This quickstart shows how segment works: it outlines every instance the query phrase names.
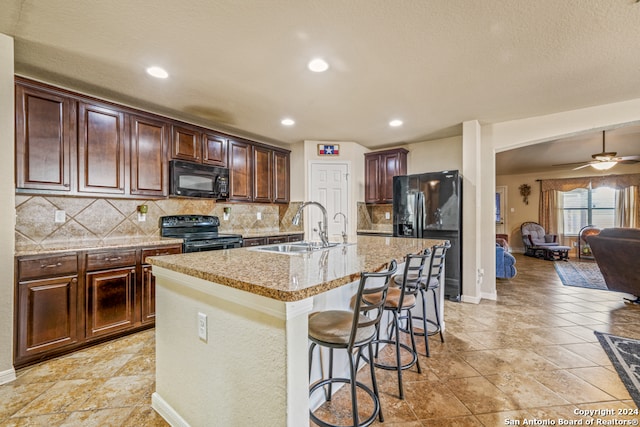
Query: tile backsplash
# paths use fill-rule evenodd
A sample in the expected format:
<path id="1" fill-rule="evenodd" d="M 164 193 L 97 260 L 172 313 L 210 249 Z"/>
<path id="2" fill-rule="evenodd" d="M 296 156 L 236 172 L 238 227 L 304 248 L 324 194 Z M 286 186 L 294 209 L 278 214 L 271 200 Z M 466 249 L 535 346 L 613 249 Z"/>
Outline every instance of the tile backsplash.
<path id="1" fill-rule="evenodd" d="M 393 227 L 392 216 L 392 204 L 380 205 L 373 205 L 362 202 L 358 202 L 357 206 L 358 210 L 358 222 L 357 226 L 358 230 L 385 231 L 391 232 Z M 389 217 L 387 220 L 387 213 Z"/>
<path id="2" fill-rule="evenodd" d="M 302 223 L 298 227 L 291 225 L 291 220 L 302 202 L 293 202 L 288 205 L 223 203 L 204 199 L 176 199 L 148 200 L 33 196 L 16 194 L 16 251 L 34 249 L 61 243 L 82 241 L 88 244 L 94 244 L 110 239 L 119 239 L 129 237 L 159 237 L 159 217 L 167 215 L 190 214 L 217 215 L 221 220 L 220 231 L 226 233 L 250 234 L 286 231 L 303 231 Z M 138 221 L 138 205 L 148 205 L 148 210 L 145 222 Z M 53 221 L 57 210 L 65 211 L 65 221 L 60 223 Z M 229 220 L 224 220 L 223 207 L 230 207 Z M 262 219 L 257 219 L 259 212 Z"/>

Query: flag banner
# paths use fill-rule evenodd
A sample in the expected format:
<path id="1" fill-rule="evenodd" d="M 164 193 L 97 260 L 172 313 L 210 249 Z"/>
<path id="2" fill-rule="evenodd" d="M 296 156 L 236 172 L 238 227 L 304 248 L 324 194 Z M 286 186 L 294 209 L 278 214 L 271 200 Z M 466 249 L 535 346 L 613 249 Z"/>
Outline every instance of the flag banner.
<path id="1" fill-rule="evenodd" d="M 332 145 L 324 145 L 318 144 L 318 155 L 325 155 L 330 156 L 339 155 L 339 145 L 336 144 Z"/>

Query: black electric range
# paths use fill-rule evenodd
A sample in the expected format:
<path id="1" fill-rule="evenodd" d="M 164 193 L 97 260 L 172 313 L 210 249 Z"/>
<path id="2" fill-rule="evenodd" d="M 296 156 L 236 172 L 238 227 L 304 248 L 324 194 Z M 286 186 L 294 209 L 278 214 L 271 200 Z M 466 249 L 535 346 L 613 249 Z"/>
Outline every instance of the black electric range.
<path id="1" fill-rule="evenodd" d="M 218 216 L 198 215 L 173 215 L 160 217 L 160 229 L 162 237 L 166 237 L 179 238 L 183 239 L 183 253 L 228 249 L 242 247 L 243 243 L 242 236 L 237 234 L 219 234 L 218 229 L 220 222 Z"/>

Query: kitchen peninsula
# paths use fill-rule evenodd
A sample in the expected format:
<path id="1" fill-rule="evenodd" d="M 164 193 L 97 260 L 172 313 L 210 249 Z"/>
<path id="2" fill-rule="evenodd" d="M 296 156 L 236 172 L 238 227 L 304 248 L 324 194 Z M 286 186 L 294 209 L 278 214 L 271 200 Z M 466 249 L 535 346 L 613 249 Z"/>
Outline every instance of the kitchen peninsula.
<path id="1" fill-rule="evenodd" d="M 152 399 L 154 409 L 173 425 L 190 426 L 245 426 L 250 425 L 295 427 L 309 425 L 307 316 L 310 312 L 332 308 L 347 309 L 361 271 L 381 271 L 392 258 L 400 263 L 407 253 L 417 253 L 441 241 L 437 240 L 384 237 L 359 236 L 353 243 L 297 254 L 275 253 L 253 248 L 246 248 L 148 258 L 156 278 L 156 390 Z"/>

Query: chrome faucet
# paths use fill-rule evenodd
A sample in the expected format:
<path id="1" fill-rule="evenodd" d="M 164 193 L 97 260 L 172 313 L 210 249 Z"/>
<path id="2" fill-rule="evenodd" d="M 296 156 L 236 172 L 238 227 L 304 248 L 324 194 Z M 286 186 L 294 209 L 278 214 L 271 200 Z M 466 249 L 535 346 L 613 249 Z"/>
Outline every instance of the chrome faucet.
<path id="1" fill-rule="evenodd" d="M 301 215 L 304 207 L 308 205 L 314 205 L 321 209 L 323 216 L 323 221 L 318 223 L 318 228 L 320 238 L 322 242 L 323 247 L 329 247 L 328 234 L 328 225 L 327 212 L 325 208 L 322 204 L 312 201 L 304 202 L 298 209 L 292 221 L 292 225 L 299 225 Z"/>
<path id="2" fill-rule="evenodd" d="M 345 214 L 341 212 L 337 212 L 334 216 L 333 219 L 335 220 L 338 215 L 340 215 L 344 218 L 342 235 L 343 243 L 346 244 L 347 244 L 347 218 Z"/>

